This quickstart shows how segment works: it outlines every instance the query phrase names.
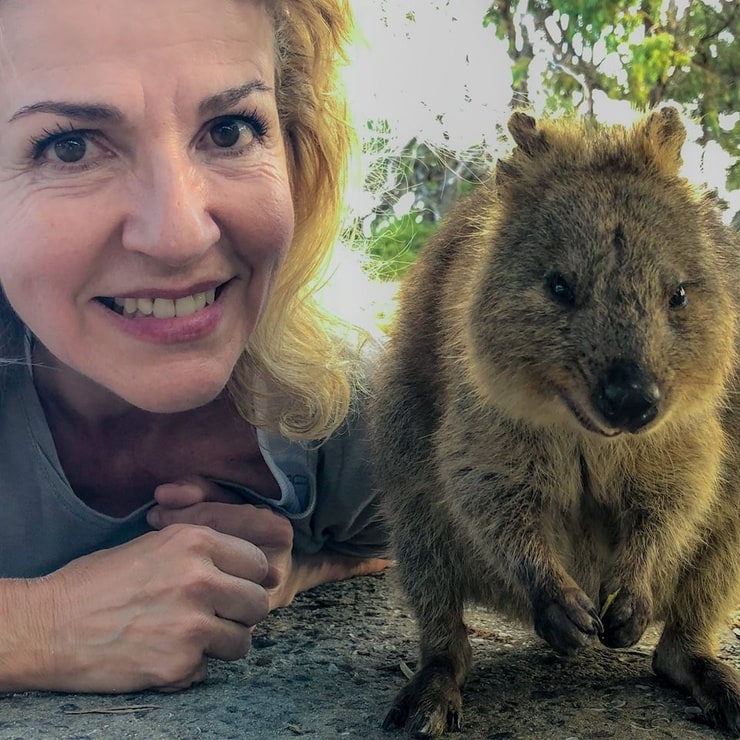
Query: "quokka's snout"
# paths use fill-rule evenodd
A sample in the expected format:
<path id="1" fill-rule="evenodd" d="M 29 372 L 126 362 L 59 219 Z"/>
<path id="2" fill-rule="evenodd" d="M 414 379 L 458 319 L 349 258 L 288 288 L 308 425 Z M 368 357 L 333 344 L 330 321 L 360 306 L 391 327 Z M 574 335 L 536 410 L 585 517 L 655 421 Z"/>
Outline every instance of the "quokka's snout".
<path id="1" fill-rule="evenodd" d="M 608 366 L 599 377 L 591 397 L 591 401 L 594 408 L 610 428 L 635 433 L 644 428 L 658 416 L 660 409 L 661 391 L 654 377 L 637 363 L 631 361 L 617 360 Z"/>

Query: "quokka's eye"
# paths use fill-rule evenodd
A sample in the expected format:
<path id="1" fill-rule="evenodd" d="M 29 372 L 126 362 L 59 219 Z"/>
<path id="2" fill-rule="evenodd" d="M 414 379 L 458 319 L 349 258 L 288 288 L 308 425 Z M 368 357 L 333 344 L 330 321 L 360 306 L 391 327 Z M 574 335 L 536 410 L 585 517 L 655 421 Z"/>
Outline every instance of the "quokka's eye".
<path id="1" fill-rule="evenodd" d="M 685 288 L 683 284 L 679 284 L 669 300 L 669 305 L 672 310 L 682 309 L 688 305 L 688 296 Z"/>
<path id="2" fill-rule="evenodd" d="M 563 276 L 559 273 L 553 273 L 547 279 L 547 286 L 552 298 L 563 305 L 572 306 L 575 304 L 575 295 L 573 290 Z"/>

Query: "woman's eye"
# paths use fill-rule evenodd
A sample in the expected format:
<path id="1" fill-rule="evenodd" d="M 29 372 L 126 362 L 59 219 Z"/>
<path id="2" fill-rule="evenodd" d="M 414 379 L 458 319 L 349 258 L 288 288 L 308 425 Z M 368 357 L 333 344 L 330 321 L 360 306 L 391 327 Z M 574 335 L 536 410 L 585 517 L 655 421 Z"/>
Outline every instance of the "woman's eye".
<path id="1" fill-rule="evenodd" d="M 262 138 L 267 133 L 267 127 L 263 120 L 255 114 L 242 114 L 238 115 L 224 116 L 211 122 L 207 129 L 206 138 L 202 146 L 207 147 L 214 146 L 219 149 L 230 150 L 238 150 L 247 149 L 257 140 Z"/>
<path id="2" fill-rule="evenodd" d="M 244 145 L 249 144 L 254 137 L 254 133 L 250 127 L 243 121 L 236 119 L 225 119 L 217 122 L 210 128 L 209 135 L 212 141 L 217 147 L 224 148 L 230 148 L 240 144 Z"/>
<path id="3" fill-rule="evenodd" d="M 67 130 L 58 132 L 50 131 L 45 131 L 43 136 L 32 140 L 32 158 L 40 163 L 62 165 L 73 165 L 92 164 L 92 160 L 96 160 L 106 155 L 106 149 L 95 141 L 95 132 L 83 130 Z"/>
<path id="4" fill-rule="evenodd" d="M 78 162 L 84 158 L 87 150 L 87 143 L 83 137 L 70 135 L 70 136 L 55 141 L 52 148 L 55 155 L 61 162 L 68 163 L 73 163 Z"/>

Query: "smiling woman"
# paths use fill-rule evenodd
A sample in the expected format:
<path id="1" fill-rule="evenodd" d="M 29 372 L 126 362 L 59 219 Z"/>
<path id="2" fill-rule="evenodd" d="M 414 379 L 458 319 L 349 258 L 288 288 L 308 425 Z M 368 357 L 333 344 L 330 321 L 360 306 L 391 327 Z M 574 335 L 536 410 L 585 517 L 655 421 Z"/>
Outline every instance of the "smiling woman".
<path id="1" fill-rule="evenodd" d="M 383 567 L 384 534 L 377 521 L 363 432 L 360 343 L 320 310 L 312 295 L 337 232 L 345 168 L 351 138 L 335 73 L 351 20 L 343 0 L 264 2 L 257 0 L 79 0 L 73 14 L 61 0 L 28 0 L 0 4 L 4 51 L 0 74 L 0 306 L 4 384 L 0 432 L 0 614 L 0 688 L 110 691 L 185 686 L 204 677 L 208 656 L 231 659 L 245 655 L 254 623 L 301 588 Z"/>

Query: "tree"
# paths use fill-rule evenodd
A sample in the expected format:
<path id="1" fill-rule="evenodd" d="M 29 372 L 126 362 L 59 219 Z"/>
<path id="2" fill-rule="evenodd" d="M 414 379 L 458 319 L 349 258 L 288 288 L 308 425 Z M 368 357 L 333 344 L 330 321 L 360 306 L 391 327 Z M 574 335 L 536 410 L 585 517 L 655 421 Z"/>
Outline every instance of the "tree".
<path id="1" fill-rule="evenodd" d="M 538 54 L 544 54 L 548 62 L 541 76 L 541 83 L 548 92 L 547 109 L 575 108 L 588 115 L 594 115 L 594 99 L 598 91 L 612 99 L 630 100 L 637 108 L 647 109 L 669 100 L 681 105 L 699 120 L 702 132 L 699 142 L 703 146 L 714 140 L 734 159 L 728 173 L 728 189 L 740 188 L 740 123 L 738 113 L 740 98 L 740 46 L 736 42 L 740 25 L 740 5 L 733 0 L 636 0 L 626 2 L 614 0 L 497 0 L 486 13 L 483 23 L 494 26 L 497 36 L 507 42 L 512 65 L 513 105 L 524 103 L 531 98 L 533 62 Z M 723 118 L 735 124 L 730 128 L 723 127 Z"/>
<path id="2" fill-rule="evenodd" d="M 365 180 L 365 189 L 376 194 L 377 203 L 361 224 L 355 224 L 354 229 L 360 228 L 367 239 L 369 253 L 379 259 L 378 277 L 393 279 L 402 276 L 415 259 L 418 252 L 437 227 L 439 221 L 459 196 L 473 187 L 485 177 L 491 166 L 490 159 L 478 148 L 459 153 L 440 146 L 433 146 L 415 137 L 397 153 L 389 153 L 383 133 L 384 125 L 374 122 L 376 136 L 366 139 L 365 148 L 375 152 L 376 156 Z"/>

